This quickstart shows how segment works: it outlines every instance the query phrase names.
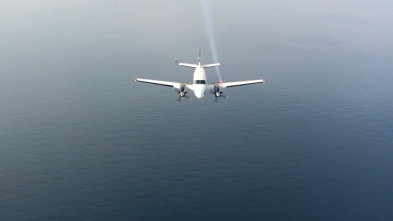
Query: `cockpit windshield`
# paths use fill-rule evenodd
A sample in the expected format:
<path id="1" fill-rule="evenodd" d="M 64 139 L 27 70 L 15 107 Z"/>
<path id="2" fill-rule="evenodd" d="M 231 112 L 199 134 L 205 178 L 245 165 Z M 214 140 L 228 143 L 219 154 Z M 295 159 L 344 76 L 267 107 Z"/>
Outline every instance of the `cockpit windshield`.
<path id="1" fill-rule="evenodd" d="M 206 84 L 205 80 L 195 80 L 195 84 Z"/>

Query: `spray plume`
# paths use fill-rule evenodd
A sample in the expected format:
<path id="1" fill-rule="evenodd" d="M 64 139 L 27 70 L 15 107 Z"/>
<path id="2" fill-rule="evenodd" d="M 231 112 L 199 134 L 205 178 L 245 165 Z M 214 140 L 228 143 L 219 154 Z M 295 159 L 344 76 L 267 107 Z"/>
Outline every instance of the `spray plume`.
<path id="1" fill-rule="evenodd" d="M 206 0 L 201 0 L 202 7 L 205 24 L 206 32 L 208 36 L 209 42 L 210 47 L 214 62 L 217 63 L 218 61 L 217 52 L 214 35 L 213 28 L 211 21 L 209 10 L 207 5 Z M 217 76 L 220 82 L 222 80 L 219 67 L 220 66 L 216 66 L 215 68 L 216 70 Z"/>

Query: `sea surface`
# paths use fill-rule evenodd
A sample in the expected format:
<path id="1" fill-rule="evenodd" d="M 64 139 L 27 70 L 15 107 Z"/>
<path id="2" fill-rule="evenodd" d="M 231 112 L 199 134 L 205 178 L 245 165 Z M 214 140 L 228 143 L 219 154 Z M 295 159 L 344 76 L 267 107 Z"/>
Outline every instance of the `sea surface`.
<path id="1" fill-rule="evenodd" d="M 206 93 L 203 99 L 192 98 L 176 102 L 177 95 L 171 88 L 133 82 L 134 77 L 191 82 L 193 70 L 175 65 L 174 57 L 178 56 L 181 62 L 197 63 L 198 49 L 202 46 L 202 62 L 207 63 L 213 62 L 205 33 L 192 37 L 189 29 L 180 43 L 136 39 L 117 26 L 110 32 L 106 29 L 89 29 L 75 37 L 67 36 L 58 50 L 54 48 L 61 34 L 41 39 L 27 36 L 26 53 L 15 52 L 2 57 L 0 85 L 0 220 L 393 220 L 393 80 L 392 55 L 383 50 L 359 49 L 344 40 L 333 43 L 291 38 L 265 43 L 262 30 L 257 37 L 246 37 L 256 33 L 244 28 L 240 34 L 245 40 L 236 40 L 236 31 L 218 31 L 216 38 L 223 81 L 231 81 L 264 78 L 267 83 L 224 89 L 227 99 L 221 99 L 215 104 L 213 94 Z M 207 69 L 208 82 L 218 81 L 215 69 Z M 41 51 L 37 44 L 47 42 Z M 11 43 L 15 48 L 22 40 Z M 233 24 L 238 28 L 243 24 Z"/>

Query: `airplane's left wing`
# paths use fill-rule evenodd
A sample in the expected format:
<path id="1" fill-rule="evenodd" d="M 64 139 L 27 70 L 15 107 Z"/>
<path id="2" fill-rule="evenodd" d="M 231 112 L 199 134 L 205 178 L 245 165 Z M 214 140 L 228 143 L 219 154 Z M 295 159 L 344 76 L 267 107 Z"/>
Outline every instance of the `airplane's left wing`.
<path id="1" fill-rule="evenodd" d="M 140 82 L 152 84 L 164 86 L 173 87 L 179 89 L 180 89 L 181 83 L 179 82 L 175 82 L 165 81 L 157 80 L 145 79 L 139 78 L 135 78 L 134 81 L 136 82 Z"/>
<path id="2" fill-rule="evenodd" d="M 219 84 L 221 88 L 226 88 L 239 86 L 243 86 L 252 84 L 265 83 L 265 80 L 261 79 L 259 80 L 248 80 L 244 81 L 228 82 L 223 82 Z"/>

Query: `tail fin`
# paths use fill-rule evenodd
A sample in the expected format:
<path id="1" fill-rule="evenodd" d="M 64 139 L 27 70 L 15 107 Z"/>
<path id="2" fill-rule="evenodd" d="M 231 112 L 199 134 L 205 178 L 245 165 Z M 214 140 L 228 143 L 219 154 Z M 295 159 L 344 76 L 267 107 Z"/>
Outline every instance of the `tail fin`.
<path id="1" fill-rule="evenodd" d="M 201 62 L 201 47 L 199 50 L 198 62 Z"/>

